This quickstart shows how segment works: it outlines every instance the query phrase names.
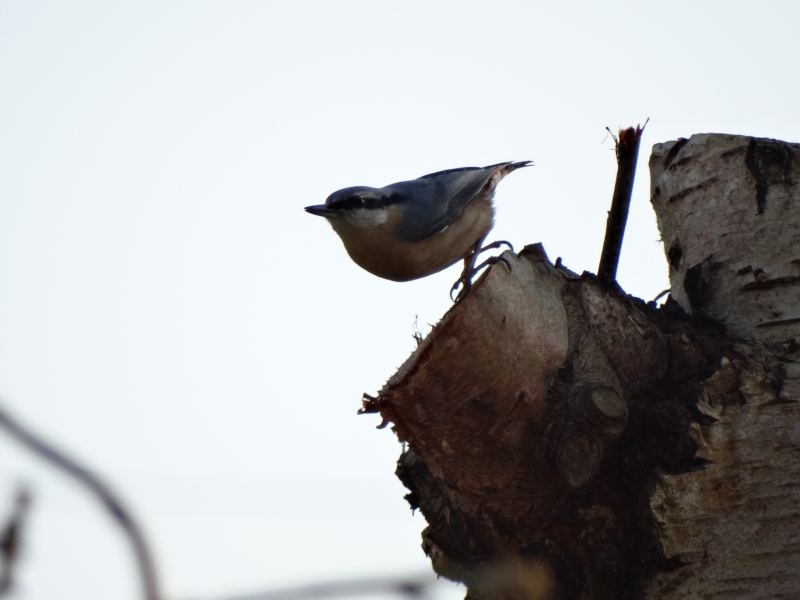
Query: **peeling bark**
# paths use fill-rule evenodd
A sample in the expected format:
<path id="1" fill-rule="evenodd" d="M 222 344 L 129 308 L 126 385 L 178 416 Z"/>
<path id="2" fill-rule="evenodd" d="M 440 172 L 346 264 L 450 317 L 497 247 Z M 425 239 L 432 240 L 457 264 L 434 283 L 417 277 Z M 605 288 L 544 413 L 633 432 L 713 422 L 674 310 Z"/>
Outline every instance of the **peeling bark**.
<path id="1" fill-rule="evenodd" d="M 693 424 L 690 430 L 698 446 L 697 456 L 708 462 L 704 469 L 695 472 L 673 475 L 658 473 L 649 501 L 649 509 L 655 520 L 663 553 L 685 565 L 680 570 L 659 574 L 648 583 L 646 597 L 673 600 L 685 598 L 732 598 L 765 599 L 800 598 L 800 405 L 776 388 L 785 367 L 760 347 L 737 346 L 745 358 L 741 360 L 724 359 L 718 371 L 704 383 L 699 404 L 700 411 L 714 420 L 708 425 Z M 793 367 L 792 385 L 796 394 L 799 382 Z"/>
<path id="2" fill-rule="evenodd" d="M 468 598 L 800 598 L 800 403 L 800 365 L 796 363 L 800 322 L 795 284 L 800 218 L 795 178 L 798 146 L 749 138 L 707 135 L 656 146 L 651 161 L 653 197 L 670 267 L 673 297 L 657 309 L 586 273 L 580 276 L 548 260 L 540 244 L 507 254 L 477 281 L 469 295 L 450 310 L 378 395 L 365 401 L 364 412 L 379 412 L 408 447 L 398 463 L 398 476 L 411 491 L 406 499 L 428 519 L 422 543 L 437 573 L 468 584 Z M 739 272 L 749 266 L 760 273 Z"/>

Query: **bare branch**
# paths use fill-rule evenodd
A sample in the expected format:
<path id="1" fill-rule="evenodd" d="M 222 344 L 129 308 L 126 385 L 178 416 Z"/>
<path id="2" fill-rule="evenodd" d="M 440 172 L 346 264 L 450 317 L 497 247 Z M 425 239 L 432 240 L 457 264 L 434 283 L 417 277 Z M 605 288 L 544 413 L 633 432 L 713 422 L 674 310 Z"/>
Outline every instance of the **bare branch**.
<path id="1" fill-rule="evenodd" d="M 320 598 L 349 597 L 361 595 L 394 594 L 410 598 L 424 598 L 427 594 L 428 589 L 437 583 L 437 579 L 428 574 L 415 577 L 397 578 L 386 577 L 382 578 L 356 579 L 288 588 L 283 590 L 271 591 L 227 598 L 224 600 L 310 600 Z"/>
<path id="2" fill-rule="evenodd" d="M 0 426 L 15 439 L 39 456 L 62 470 L 78 481 L 98 497 L 125 532 L 130 542 L 138 564 L 145 600 L 160 600 L 155 571 L 151 553 L 141 530 L 121 501 L 98 477 L 64 454 L 32 433 L 12 418 L 4 409 L 0 408 Z"/>

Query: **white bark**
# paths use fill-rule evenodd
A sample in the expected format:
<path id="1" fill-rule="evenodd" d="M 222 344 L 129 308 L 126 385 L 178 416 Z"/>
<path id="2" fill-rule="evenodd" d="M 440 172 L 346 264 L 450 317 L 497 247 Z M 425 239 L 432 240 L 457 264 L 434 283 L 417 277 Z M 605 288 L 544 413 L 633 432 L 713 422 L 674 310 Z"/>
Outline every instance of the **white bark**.
<path id="1" fill-rule="evenodd" d="M 756 599 L 800 597 L 800 411 L 798 403 L 776 401 L 775 392 L 766 385 L 764 371 L 742 371 L 736 361 L 725 361 L 719 371 L 707 382 L 700 408 L 718 421 L 707 427 L 694 426 L 693 434 L 700 447 L 699 456 L 711 462 L 706 469 L 675 476 L 659 475 L 650 502 L 650 508 L 656 521 L 664 554 L 687 565 L 674 571 L 660 574 L 648 585 L 648 598 L 670 600 L 697 598 L 737 598 Z M 721 400 L 742 394 L 745 404 L 725 405 Z M 792 384 L 799 385 L 796 372 Z"/>
<path id="2" fill-rule="evenodd" d="M 772 350 L 744 343 L 736 348 L 739 355 L 726 357 L 715 374 L 704 383 L 699 409 L 715 420 L 707 426 L 694 425 L 692 433 L 699 446 L 698 456 L 710 462 L 704 469 L 676 476 L 659 475 L 649 502 L 664 554 L 687 565 L 674 571 L 657 575 L 648 586 L 647 597 L 668 600 L 684 598 L 800 598 L 800 364 L 795 362 L 800 331 L 800 263 L 800 187 L 795 183 L 800 177 L 800 146 L 739 136 L 703 134 L 684 141 L 655 145 L 651 159 L 652 197 L 670 263 L 672 293 L 687 311 L 702 311 L 723 323 L 734 335 L 766 344 Z"/>
<path id="3" fill-rule="evenodd" d="M 800 161 L 800 145 L 734 135 L 700 134 L 685 140 L 654 145 L 650 161 L 652 198 L 670 265 L 672 295 L 688 313 L 701 309 L 726 325 L 733 335 L 774 345 L 788 344 L 800 336 Z"/>

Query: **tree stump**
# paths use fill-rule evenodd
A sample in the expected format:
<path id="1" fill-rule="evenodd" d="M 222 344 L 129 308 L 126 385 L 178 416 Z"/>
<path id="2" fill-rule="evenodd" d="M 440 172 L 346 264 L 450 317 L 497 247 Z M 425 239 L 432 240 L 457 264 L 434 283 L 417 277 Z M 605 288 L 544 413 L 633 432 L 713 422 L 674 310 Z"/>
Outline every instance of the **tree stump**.
<path id="1" fill-rule="evenodd" d="M 509 252 L 475 283 L 469 295 L 449 311 L 378 394 L 366 400 L 364 412 L 379 412 L 408 449 L 400 457 L 397 474 L 411 491 L 406 499 L 429 521 L 422 542 L 437 574 L 465 583 L 472 599 L 800 598 L 800 306 L 800 145 L 738 136 L 700 135 L 655 146 L 650 160 L 652 197 L 670 266 L 671 296 L 660 308 L 627 295 L 614 284 L 552 264 L 540 245 L 528 246 L 517 255 Z"/>

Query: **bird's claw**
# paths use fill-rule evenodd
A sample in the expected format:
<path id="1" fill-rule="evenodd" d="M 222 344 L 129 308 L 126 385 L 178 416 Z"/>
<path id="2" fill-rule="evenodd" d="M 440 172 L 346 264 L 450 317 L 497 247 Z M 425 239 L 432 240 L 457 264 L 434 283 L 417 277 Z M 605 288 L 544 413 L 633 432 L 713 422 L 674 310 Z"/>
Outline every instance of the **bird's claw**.
<path id="1" fill-rule="evenodd" d="M 468 292 L 471 287 L 471 283 L 469 280 L 465 280 L 463 275 L 452 285 L 450 292 L 450 296 L 451 300 L 455 303 L 459 302 L 462 298 Z M 453 295 L 455 292 L 463 285 L 462 289 L 454 299 Z"/>
<path id="2" fill-rule="evenodd" d="M 505 263 L 511 273 L 512 269 L 512 265 L 507 259 L 502 256 L 492 256 L 487 259 L 479 265 L 473 270 L 472 277 L 476 274 L 481 270 L 487 267 L 501 262 Z"/>
<path id="3" fill-rule="evenodd" d="M 480 254 L 486 251 L 494 249 L 499 249 L 502 245 L 508 246 L 508 248 L 511 252 L 515 252 L 513 246 L 510 242 L 503 240 L 498 240 L 478 250 L 476 254 Z"/>
<path id="4" fill-rule="evenodd" d="M 501 256 L 492 256 L 487 259 L 477 266 L 472 269 L 469 273 L 464 272 L 460 278 L 452 285 L 450 292 L 450 297 L 453 302 L 456 303 L 463 299 L 472 287 L 472 279 L 482 270 L 487 267 L 495 265 L 499 262 L 503 262 L 508 268 L 510 273 L 512 270 L 512 265 L 507 259 Z M 457 289 L 463 285 L 462 289 L 454 299 L 453 294 Z"/>

